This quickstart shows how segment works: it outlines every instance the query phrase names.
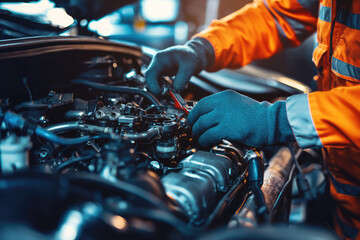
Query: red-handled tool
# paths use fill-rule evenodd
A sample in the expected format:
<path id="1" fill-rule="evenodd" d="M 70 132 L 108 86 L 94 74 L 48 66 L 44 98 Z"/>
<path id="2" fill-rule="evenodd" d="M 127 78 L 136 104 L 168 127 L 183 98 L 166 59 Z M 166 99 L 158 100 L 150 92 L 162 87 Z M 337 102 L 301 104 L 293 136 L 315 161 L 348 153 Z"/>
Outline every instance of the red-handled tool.
<path id="1" fill-rule="evenodd" d="M 191 101 L 192 105 L 193 106 L 189 106 L 189 104 L 184 100 L 180 94 L 172 91 L 169 91 L 171 98 L 174 100 L 175 104 L 174 103 L 175 108 L 183 110 L 187 115 L 188 115 L 191 110 L 192 110 L 196 103 Z"/>

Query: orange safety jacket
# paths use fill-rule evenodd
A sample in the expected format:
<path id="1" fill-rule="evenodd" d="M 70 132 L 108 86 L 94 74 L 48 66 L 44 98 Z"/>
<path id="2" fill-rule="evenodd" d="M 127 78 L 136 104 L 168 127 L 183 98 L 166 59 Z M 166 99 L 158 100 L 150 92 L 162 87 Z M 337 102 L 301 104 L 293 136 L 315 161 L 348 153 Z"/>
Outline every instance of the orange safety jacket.
<path id="1" fill-rule="evenodd" d="M 209 28 L 195 36 L 206 38 L 212 45 L 215 53 L 215 62 L 208 71 L 215 71 L 225 67 L 236 68 L 243 66 L 254 60 L 267 58 L 287 47 L 297 46 L 308 36 L 317 30 L 318 45 L 313 54 L 313 60 L 318 69 L 318 87 L 320 91 L 292 96 L 287 99 L 287 116 L 295 137 L 300 147 L 305 148 L 323 147 L 326 166 L 329 170 L 330 185 L 330 192 L 336 203 L 336 212 L 335 216 L 336 230 L 341 237 L 351 239 L 360 239 L 359 231 L 360 227 L 360 0 L 256 0 L 221 20 L 214 20 Z"/>

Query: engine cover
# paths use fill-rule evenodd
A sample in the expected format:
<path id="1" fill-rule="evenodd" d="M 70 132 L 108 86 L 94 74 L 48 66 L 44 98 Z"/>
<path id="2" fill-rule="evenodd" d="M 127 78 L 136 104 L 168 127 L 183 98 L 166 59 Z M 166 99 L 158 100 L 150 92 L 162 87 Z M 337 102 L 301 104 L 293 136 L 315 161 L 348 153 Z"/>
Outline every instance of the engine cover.
<path id="1" fill-rule="evenodd" d="M 206 219 L 213 209 L 219 197 L 221 197 L 222 193 L 227 190 L 235 176 L 236 171 L 234 168 L 234 162 L 227 157 L 204 151 L 199 151 L 179 162 L 179 164 L 182 168 L 181 172 L 169 174 L 162 178 L 162 182 L 165 188 L 167 195 L 175 201 L 178 205 L 182 207 L 191 221 L 196 225 L 201 224 L 204 219 Z"/>

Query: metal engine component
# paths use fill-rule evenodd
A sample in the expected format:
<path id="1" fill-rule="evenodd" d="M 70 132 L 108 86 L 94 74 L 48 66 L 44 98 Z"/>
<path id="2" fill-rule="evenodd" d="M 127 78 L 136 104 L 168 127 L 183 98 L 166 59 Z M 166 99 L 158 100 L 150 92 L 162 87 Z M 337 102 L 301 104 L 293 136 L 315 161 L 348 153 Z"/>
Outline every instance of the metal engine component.
<path id="1" fill-rule="evenodd" d="M 165 188 L 167 195 L 177 203 L 183 210 L 189 218 L 191 223 L 195 225 L 200 225 L 205 218 L 209 215 L 215 204 L 217 199 L 217 191 L 216 184 L 213 178 L 207 173 L 203 171 L 194 170 L 188 169 L 184 169 L 178 173 L 173 173 L 169 174 L 162 179 L 162 182 Z"/>
<path id="2" fill-rule="evenodd" d="M 173 134 L 177 131 L 178 126 L 176 122 L 172 120 L 168 120 L 160 123 L 162 127 L 162 139 L 157 142 L 156 149 L 157 156 L 162 159 L 168 159 L 175 155 L 177 155 L 176 154 L 178 150 L 178 138 Z"/>
<path id="3" fill-rule="evenodd" d="M 2 158 L 8 165 L 2 171 L 29 167 L 27 153 L 31 147 L 31 164 L 40 172 L 52 173 L 69 181 L 68 185 L 78 184 L 83 191 L 74 190 L 74 194 L 85 194 L 89 202 L 95 202 L 100 206 L 105 203 L 97 200 L 100 195 L 106 200 L 112 198 L 120 200 L 126 207 L 116 206 L 112 209 L 103 208 L 124 218 L 135 229 L 139 228 L 133 217 L 150 223 L 152 232 L 159 232 L 164 235 L 162 225 L 171 225 L 171 229 L 178 229 L 185 237 L 189 226 L 199 228 L 213 224 L 218 224 L 219 219 L 224 222 L 234 212 L 245 188 L 245 169 L 244 154 L 231 143 L 224 143 L 211 149 L 198 150 L 198 144 L 192 135 L 191 128 L 187 122 L 187 117 L 183 110 L 176 109 L 171 101 L 165 97 L 161 103 L 153 95 L 129 86 L 118 86 L 119 92 L 113 92 L 113 86 L 95 83 L 95 88 L 103 89 L 95 94 L 88 94 L 88 89 L 75 91 L 71 94 L 59 93 L 58 96 L 70 96 L 71 101 L 67 101 L 65 105 L 45 105 L 39 110 L 30 104 L 27 108 L 22 107 L 16 112 L 9 110 L 2 116 L 5 124 L 9 125 L 6 134 L 16 133 L 31 136 L 31 141 L 27 139 L 28 144 L 16 137 L 19 143 L 10 142 L 12 146 L 17 146 L 18 156 L 5 148 L 7 139 L 0 144 Z M 83 218 L 75 224 L 70 217 L 64 224 L 59 223 L 57 228 L 49 230 L 63 236 L 62 228 L 70 226 L 66 222 L 75 226 L 73 230 L 83 234 L 79 229 L 87 224 Z M 78 213 L 71 210 L 73 206 L 78 206 L 77 195 L 65 213 Z M 23 180 L 24 188 L 27 189 L 27 182 Z M 39 192 L 44 192 L 39 184 Z M 54 189 L 55 194 L 62 192 Z M 53 217 L 49 214 L 49 219 Z"/>
<path id="4" fill-rule="evenodd" d="M 9 135 L 6 139 L 2 140 L 0 145 L 1 167 L 1 172 L 4 174 L 10 173 L 21 170 L 27 169 L 29 166 L 29 151 L 32 146 L 32 144 L 29 137 L 19 137 L 15 135 Z"/>
<path id="5" fill-rule="evenodd" d="M 119 124 L 129 124 L 134 125 L 139 122 L 140 118 L 138 117 L 144 114 L 144 111 L 139 108 L 130 104 L 121 104 L 119 105 L 115 105 L 111 107 L 102 106 L 104 107 L 102 107 L 97 109 L 94 114 L 95 115 L 95 119 L 100 120 L 107 120 L 111 121 L 116 122 Z"/>
<path id="6" fill-rule="evenodd" d="M 235 177 L 237 171 L 234 168 L 233 161 L 227 157 L 203 151 L 199 151 L 184 159 L 179 164 L 182 168 L 181 172 L 169 174 L 162 178 L 162 182 L 165 188 L 167 195 L 175 201 L 184 210 L 191 221 L 196 224 L 201 224 L 204 219 L 206 219 L 213 209 L 218 199 L 222 192 L 226 191 Z"/>
<path id="7" fill-rule="evenodd" d="M 200 170 L 205 172 L 212 176 L 216 184 L 218 191 L 224 191 L 228 190 L 231 182 L 235 177 L 236 172 L 233 168 L 233 162 L 228 157 L 207 152 L 203 151 L 199 151 L 180 162 L 180 164 L 183 168 Z"/>

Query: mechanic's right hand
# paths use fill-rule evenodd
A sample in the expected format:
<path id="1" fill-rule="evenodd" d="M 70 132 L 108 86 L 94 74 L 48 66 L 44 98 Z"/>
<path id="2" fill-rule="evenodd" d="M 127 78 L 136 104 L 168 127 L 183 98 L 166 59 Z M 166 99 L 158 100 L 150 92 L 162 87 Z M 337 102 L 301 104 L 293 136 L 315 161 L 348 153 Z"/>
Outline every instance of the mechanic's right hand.
<path id="1" fill-rule="evenodd" d="M 145 74 L 146 81 L 149 91 L 156 95 L 160 95 L 162 91 L 159 81 L 162 76 L 175 76 L 173 87 L 175 90 L 180 91 L 184 89 L 192 76 L 209 67 L 213 64 L 215 57 L 214 51 L 212 45 L 204 38 L 197 37 L 189 41 L 184 46 L 174 46 L 158 52 L 153 58 Z"/>

